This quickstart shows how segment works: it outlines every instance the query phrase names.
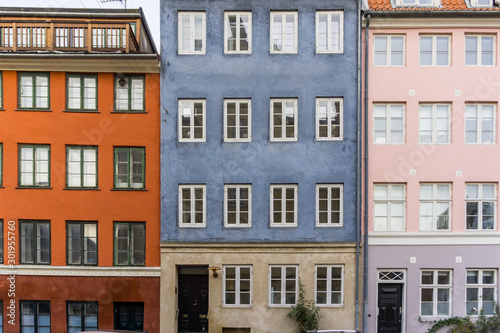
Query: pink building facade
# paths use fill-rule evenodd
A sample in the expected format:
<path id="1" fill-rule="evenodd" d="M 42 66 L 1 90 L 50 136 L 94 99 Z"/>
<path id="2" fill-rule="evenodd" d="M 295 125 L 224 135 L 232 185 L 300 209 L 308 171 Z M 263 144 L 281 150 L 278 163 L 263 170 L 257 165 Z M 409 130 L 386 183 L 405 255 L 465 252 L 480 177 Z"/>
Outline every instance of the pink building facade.
<path id="1" fill-rule="evenodd" d="M 368 259 L 368 301 L 365 331 L 371 333 L 418 333 L 427 331 L 431 321 L 450 317 L 493 313 L 495 304 L 499 299 L 498 278 L 500 263 L 500 238 L 498 218 L 498 205 L 500 170 L 500 146 L 498 112 L 500 97 L 499 37 L 500 23 L 496 4 L 479 1 L 450 0 L 445 3 L 424 0 L 408 1 L 373 1 L 369 2 L 370 10 L 365 13 L 365 33 L 368 37 L 367 77 L 368 95 L 366 124 L 368 129 L 367 143 L 369 156 L 367 189 Z"/>

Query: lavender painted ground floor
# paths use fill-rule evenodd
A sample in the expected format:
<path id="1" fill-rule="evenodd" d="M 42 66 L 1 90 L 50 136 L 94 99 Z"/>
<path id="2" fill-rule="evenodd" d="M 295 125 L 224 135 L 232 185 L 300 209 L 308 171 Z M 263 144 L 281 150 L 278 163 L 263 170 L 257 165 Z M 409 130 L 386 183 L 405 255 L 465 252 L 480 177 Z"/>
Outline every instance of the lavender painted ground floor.
<path id="1" fill-rule="evenodd" d="M 453 316 L 475 316 L 482 310 L 485 314 L 493 313 L 495 303 L 499 300 L 498 277 L 500 262 L 500 243 L 488 239 L 484 239 L 485 245 L 461 244 L 456 239 L 455 244 L 439 245 L 373 245 L 369 245 L 368 296 L 368 333 L 392 332 L 397 333 L 425 333 L 431 325 L 427 322 Z M 403 235 L 398 242 L 405 243 Z"/>

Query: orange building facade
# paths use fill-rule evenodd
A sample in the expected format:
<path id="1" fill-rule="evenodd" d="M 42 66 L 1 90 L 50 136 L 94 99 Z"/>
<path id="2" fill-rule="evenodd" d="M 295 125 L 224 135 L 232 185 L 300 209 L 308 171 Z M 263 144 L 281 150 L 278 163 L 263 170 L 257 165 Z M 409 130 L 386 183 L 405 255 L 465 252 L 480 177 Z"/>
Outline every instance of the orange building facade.
<path id="1" fill-rule="evenodd" d="M 159 57 L 141 10 L 94 10 L 15 8 L 0 8 L 0 303 L 0 332 L 77 332 L 94 329 L 114 329 L 159 332 L 160 259 L 159 250 L 160 228 L 160 177 L 159 173 L 160 109 Z"/>

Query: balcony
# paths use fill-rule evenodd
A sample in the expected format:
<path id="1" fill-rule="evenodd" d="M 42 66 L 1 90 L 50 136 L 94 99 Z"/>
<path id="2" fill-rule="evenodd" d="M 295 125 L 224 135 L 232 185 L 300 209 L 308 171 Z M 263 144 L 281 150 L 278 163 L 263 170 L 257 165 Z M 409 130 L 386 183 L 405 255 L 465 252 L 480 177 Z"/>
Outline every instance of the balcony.
<path id="1" fill-rule="evenodd" d="M 140 53 L 140 48 L 134 33 L 132 25 L 128 23 L 88 23 L 84 22 L 78 23 L 74 22 L 66 23 L 60 22 L 0 22 L 0 52 L 4 51 L 19 52 L 35 52 L 39 51 L 54 52 L 73 52 L 126 53 Z"/>

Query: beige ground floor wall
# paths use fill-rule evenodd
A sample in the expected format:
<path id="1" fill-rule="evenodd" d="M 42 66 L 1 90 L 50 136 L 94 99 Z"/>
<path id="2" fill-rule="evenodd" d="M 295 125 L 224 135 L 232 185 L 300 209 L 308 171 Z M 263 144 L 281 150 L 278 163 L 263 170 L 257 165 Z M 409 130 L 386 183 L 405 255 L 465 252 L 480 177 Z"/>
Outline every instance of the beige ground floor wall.
<path id="1" fill-rule="evenodd" d="M 320 329 L 355 329 L 355 312 L 356 250 L 355 243 L 325 244 L 207 244 L 164 243 L 161 247 L 161 268 L 160 325 L 162 333 L 178 333 L 178 273 L 182 266 L 217 266 L 222 268 L 226 265 L 252 265 L 252 303 L 250 307 L 243 308 L 228 307 L 223 305 L 223 277 L 222 270 L 217 271 L 219 277 L 213 277 L 212 272 L 207 270 L 209 285 L 209 306 L 208 313 L 210 333 L 222 333 L 227 330 L 222 328 L 250 328 L 251 333 L 298 333 L 296 324 L 293 319 L 286 316 L 291 308 L 268 306 L 269 272 L 269 265 L 297 265 L 299 280 L 304 286 L 306 299 L 313 300 L 315 293 L 315 265 L 344 265 L 343 294 L 343 304 L 339 306 L 322 307 L 320 312 L 323 316 L 320 322 Z"/>

